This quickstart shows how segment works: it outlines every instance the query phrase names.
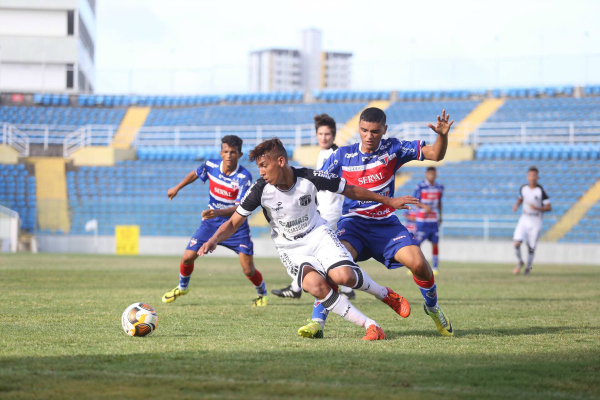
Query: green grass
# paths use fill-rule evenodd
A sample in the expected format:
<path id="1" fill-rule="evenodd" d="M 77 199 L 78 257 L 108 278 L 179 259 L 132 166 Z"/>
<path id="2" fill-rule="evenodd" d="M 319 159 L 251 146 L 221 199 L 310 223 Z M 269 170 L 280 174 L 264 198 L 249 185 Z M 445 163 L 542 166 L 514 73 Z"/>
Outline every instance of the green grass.
<path id="1" fill-rule="evenodd" d="M 179 258 L 54 255 L 3 255 L 0 259 L 0 286 L 5 297 L 0 310 L 0 399 L 37 398 L 169 398 L 174 399 L 197 398 L 276 399 L 286 398 L 435 399 L 528 398 L 537 399 L 600 398 L 600 337 L 599 333 L 600 267 L 537 265 L 531 277 L 513 276 L 510 265 L 442 264 L 443 272 L 437 278 L 440 303 L 452 320 L 456 337 L 444 338 L 438 334 L 431 319 L 423 313 L 419 291 L 404 270 L 388 271 L 374 261 L 362 264 L 374 279 L 393 288 L 411 301 L 414 313 L 403 321 L 384 304 L 361 292 L 353 304 L 384 327 L 388 340 L 377 342 L 361 342 L 364 331 L 331 314 L 323 341 L 300 338 L 295 332 L 310 315 L 312 300 L 306 293 L 300 300 L 272 298 L 267 309 L 250 308 L 255 292 L 234 259 L 211 259 L 198 261 L 191 283 L 191 293 L 166 306 L 160 299 L 164 292 L 177 285 Z M 156 332 L 145 338 L 127 337 L 120 326 L 120 314 L 131 302 L 146 301 L 157 309 L 160 324 Z M 278 260 L 256 259 L 269 289 L 287 285 L 290 281 Z"/>

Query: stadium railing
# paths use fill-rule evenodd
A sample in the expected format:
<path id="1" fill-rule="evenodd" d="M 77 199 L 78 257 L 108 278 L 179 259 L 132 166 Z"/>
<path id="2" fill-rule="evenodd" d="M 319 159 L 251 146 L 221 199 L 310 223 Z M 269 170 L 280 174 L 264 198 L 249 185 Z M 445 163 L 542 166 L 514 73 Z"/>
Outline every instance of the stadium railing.
<path id="1" fill-rule="evenodd" d="M 7 123 L 3 123 L 0 138 L 1 139 L 0 143 L 7 145 L 13 148 L 18 151 L 21 156 L 25 157 L 29 156 L 29 149 L 30 139 L 28 135 L 13 125 Z"/>

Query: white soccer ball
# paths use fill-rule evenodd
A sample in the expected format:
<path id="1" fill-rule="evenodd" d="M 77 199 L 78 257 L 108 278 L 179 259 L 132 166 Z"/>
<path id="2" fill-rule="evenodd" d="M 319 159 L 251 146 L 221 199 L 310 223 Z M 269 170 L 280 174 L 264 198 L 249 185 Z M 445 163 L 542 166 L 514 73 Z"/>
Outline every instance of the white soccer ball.
<path id="1" fill-rule="evenodd" d="M 134 303 L 125 309 L 122 315 L 122 326 L 125 332 L 130 336 L 137 336 L 141 337 L 149 335 L 157 328 L 158 318 L 156 311 L 149 305 L 145 303 Z"/>

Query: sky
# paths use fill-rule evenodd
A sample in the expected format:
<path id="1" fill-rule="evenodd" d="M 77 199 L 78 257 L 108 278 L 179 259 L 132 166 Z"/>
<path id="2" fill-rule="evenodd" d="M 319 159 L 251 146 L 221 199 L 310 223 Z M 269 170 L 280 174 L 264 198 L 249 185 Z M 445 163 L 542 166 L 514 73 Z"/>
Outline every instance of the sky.
<path id="1" fill-rule="evenodd" d="M 270 47 L 299 48 L 301 29 L 316 28 L 322 30 L 323 50 L 352 52 L 354 56 L 352 71 L 352 88 L 358 90 L 400 90 L 463 89 L 600 83 L 600 0 L 462 0 L 458 1 L 352 0 L 223 0 L 213 1 L 195 0 L 97 0 L 96 57 L 96 93 L 177 94 L 202 94 L 241 93 L 248 91 L 248 55 L 251 51 Z"/>

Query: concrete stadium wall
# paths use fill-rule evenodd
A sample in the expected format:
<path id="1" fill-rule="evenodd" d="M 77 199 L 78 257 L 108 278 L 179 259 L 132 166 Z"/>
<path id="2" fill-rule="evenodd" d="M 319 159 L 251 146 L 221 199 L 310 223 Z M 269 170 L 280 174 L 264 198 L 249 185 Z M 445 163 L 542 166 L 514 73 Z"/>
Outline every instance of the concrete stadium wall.
<path id="1" fill-rule="evenodd" d="M 440 265 L 445 261 L 460 262 L 505 263 L 516 263 L 512 241 L 478 241 L 444 240 L 440 242 Z M 71 235 L 37 235 L 38 247 L 40 252 L 63 253 L 115 254 L 116 245 L 114 236 L 99 236 L 95 244 L 94 237 Z M 596 244 L 579 244 L 540 242 L 536 251 L 535 262 L 541 264 L 600 265 L 600 246 Z M 144 255 L 166 255 L 181 256 L 190 237 L 161 237 L 141 236 L 139 240 L 139 254 Z M 256 257 L 279 257 L 271 240 L 267 238 L 254 239 Z M 237 257 L 234 252 L 220 246 L 211 256 Z M 431 252 L 431 247 L 428 242 L 423 245 L 423 252 L 430 260 Z M 522 246 L 522 253 L 526 260 L 527 246 Z"/>

